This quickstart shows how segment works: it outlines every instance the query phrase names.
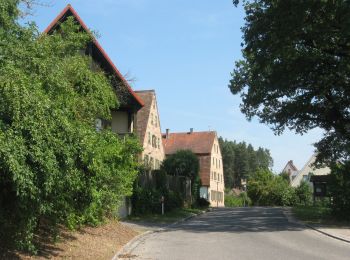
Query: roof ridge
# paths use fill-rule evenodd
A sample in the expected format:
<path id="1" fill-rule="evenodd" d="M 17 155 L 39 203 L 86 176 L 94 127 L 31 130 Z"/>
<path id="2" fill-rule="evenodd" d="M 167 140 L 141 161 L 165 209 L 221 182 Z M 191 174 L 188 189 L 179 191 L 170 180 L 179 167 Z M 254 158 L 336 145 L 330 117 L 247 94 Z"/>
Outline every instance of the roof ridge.
<path id="1" fill-rule="evenodd" d="M 110 65 L 115 73 L 120 77 L 121 81 L 125 84 L 131 94 L 141 106 L 144 106 L 144 103 L 141 98 L 138 97 L 125 78 L 120 72 L 102 47 L 81 18 L 72 6 L 71 4 L 68 4 L 57 16 L 49 25 L 43 32 L 48 33 L 55 26 L 68 10 L 72 12 L 73 15 L 77 20 L 84 30 L 92 36 L 92 41 L 96 46 L 98 48 L 102 55 Z"/>

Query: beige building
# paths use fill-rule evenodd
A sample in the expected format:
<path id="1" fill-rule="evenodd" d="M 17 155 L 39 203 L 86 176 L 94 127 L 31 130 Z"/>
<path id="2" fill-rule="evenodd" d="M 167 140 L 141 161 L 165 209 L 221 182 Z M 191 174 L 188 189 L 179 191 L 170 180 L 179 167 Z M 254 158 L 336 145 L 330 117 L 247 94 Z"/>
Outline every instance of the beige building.
<path id="1" fill-rule="evenodd" d="M 295 187 L 299 186 L 302 180 L 309 182 L 310 180 L 311 175 L 318 176 L 326 175 L 330 174 L 331 171 L 329 167 L 316 168 L 313 164 L 315 163 L 317 154 L 313 154 L 311 157 L 304 166 L 298 173 L 294 178 L 291 183 L 291 186 Z"/>
<path id="2" fill-rule="evenodd" d="M 160 120 L 155 91 L 153 90 L 145 90 L 143 91 L 136 91 L 136 94 L 141 97 L 144 102 L 144 107 L 137 112 L 136 119 L 136 132 L 144 149 L 142 153 L 141 157 L 148 166 L 152 169 L 159 169 L 161 164 L 165 157 L 162 139 Z"/>
<path id="3" fill-rule="evenodd" d="M 221 152 L 216 132 L 215 131 L 201 132 L 193 132 L 193 128 L 188 133 L 170 133 L 167 129 L 167 133 L 163 135 L 163 142 L 166 156 L 176 153 L 179 150 L 190 150 L 199 157 L 200 168 L 200 175 L 202 186 L 200 189 L 200 196 L 208 200 L 213 207 L 224 207 L 224 183 L 223 168 Z"/>

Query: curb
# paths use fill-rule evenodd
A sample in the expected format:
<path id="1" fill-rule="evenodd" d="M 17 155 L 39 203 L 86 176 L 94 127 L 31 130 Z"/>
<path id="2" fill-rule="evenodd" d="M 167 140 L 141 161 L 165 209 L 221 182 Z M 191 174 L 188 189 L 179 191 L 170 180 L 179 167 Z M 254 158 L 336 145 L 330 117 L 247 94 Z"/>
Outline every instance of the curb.
<path id="1" fill-rule="evenodd" d="M 283 208 L 283 212 L 289 222 L 296 224 L 302 225 L 319 233 L 329 237 L 335 239 L 348 243 L 350 243 L 350 240 L 339 237 L 331 234 L 327 232 L 321 230 L 309 224 L 307 224 L 303 222 L 296 219 L 293 215 L 290 208 Z"/>
<path id="2" fill-rule="evenodd" d="M 319 229 L 308 224 L 303 224 L 307 227 L 315 231 L 327 236 L 332 238 L 335 239 L 348 243 L 350 243 L 350 240 L 346 239 L 336 236 L 324 231 L 320 230 Z"/>
<path id="3" fill-rule="evenodd" d="M 137 247 L 141 242 L 141 240 L 147 236 L 163 231 L 167 228 L 169 228 L 173 226 L 175 226 L 183 222 L 185 222 L 193 218 L 203 214 L 210 211 L 211 210 L 207 209 L 197 214 L 193 213 L 189 216 L 179 220 L 164 227 L 153 230 L 147 231 L 136 236 L 132 239 L 126 244 L 116 253 L 112 259 L 112 260 L 125 259 L 120 257 L 122 255 L 126 255 L 128 251 L 131 251 Z M 126 258 L 130 258 L 131 257 L 126 257 Z"/>

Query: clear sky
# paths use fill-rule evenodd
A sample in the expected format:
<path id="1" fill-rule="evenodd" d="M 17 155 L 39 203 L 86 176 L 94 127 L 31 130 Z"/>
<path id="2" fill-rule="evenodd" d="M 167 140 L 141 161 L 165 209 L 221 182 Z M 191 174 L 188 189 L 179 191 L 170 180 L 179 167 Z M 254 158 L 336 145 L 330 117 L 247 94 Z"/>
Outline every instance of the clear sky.
<path id="1" fill-rule="evenodd" d="M 169 128 L 172 132 L 187 131 L 193 127 L 195 131 L 216 130 L 219 135 L 230 140 L 245 141 L 252 144 L 256 148 L 260 146 L 270 149 L 274 162 L 274 171 L 280 172 L 288 160 L 293 160 L 298 168 L 302 167 L 315 150 L 312 144 L 322 136 L 321 130 L 315 130 L 303 136 L 296 135 L 288 131 L 281 136 L 275 136 L 269 128 L 255 120 L 249 123 L 239 109 L 240 97 L 231 95 L 228 85 L 235 60 L 241 59 L 241 49 L 242 35 L 240 29 L 244 23 L 244 12 L 242 8 L 235 8 L 230 0 L 215 1 L 211 0 L 119 0 L 49 0 L 50 6 L 37 8 L 32 19 L 36 22 L 40 30 L 44 29 L 69 2 L 74 7 L 89 28 L 100 33 L 99 41 L 120 71 L 130 79 L 134 79 L 132 85 L 135 90 L 148 89 L 156 89 L 162 129 Z"/>

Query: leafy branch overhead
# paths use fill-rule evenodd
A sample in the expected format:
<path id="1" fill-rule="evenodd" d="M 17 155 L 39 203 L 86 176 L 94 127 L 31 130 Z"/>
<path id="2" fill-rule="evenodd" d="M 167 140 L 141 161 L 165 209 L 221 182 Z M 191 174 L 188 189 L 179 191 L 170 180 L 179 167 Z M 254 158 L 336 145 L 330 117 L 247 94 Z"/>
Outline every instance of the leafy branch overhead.
<path id="1" fill-rule="evenodd" d="M 276 134 L 280 134 L 287 128 L 301 134 L 318 127 L 325 131 L 324 137 L 316 146 L 320 152 L 319 159 L 349 160 L 350 150 L 350 54 L 350 1 L 297 1 L 285 0 L 277 1 L 265 0 L 263 1 L 242 1 L 246 14 L 245 23 L 242 29 L 243 35 L 243 59 L 236 62 L 229 86 L 233 94 L 240 94 L 242 98 L 241 110 L 249 120 L 256 116 L 263 123 L 269 124 Z"/>

